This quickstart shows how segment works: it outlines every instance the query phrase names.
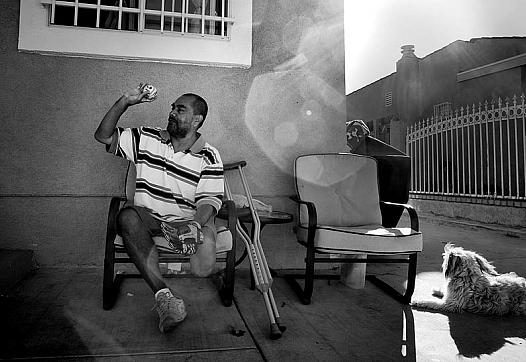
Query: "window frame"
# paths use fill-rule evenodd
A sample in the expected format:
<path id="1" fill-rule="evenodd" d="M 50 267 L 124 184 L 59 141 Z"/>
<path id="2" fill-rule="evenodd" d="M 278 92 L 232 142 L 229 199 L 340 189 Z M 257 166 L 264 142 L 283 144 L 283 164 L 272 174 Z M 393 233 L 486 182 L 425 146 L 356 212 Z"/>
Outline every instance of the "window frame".
<path id="1" fill-rule="evenodd" d="M 59 25 L 50 24 L 50 18 L 47 7 L 57 3 L 61 4 L 68 3 L 74 6 L 80 1 L 64 2 L 60 0 L 23 0 L 20 7 L 19 50 L 44 54 L 111 59 L 206 65 L 249 68 L 251 64 L 252 52 L 252 0 L 229 0 L 228 5 L 229 17 L 213 16 L 201 14 L 189 14 L 146 9 L 145 14 L 158 14 L 163 20 L 165 15 L 182 14 L 182 19 L 187 18 L 218 21 L 230 23 L 226 36 L 203 34 L 204 21 L 200 33 L 161 31 L 138 26 L 139 31 Z M 89 8 L 103 10 L 110 8 L 115 12 L 115 7 L 92 4 L 84 4 Z M 127 13 L 137 13 L 141 9 L 125 8 Z M 123 10 L 121 0 L 117 9 Z M 119 15 L 119 29 L 122 17 Z M 139 23 L 143 22 L 139 15 Z M 144 5 L 144 1 L 139 2 Z"/>
<path id="2" fill-rule="evenodd" d="M 146 31 L 157 32 L 159 30 L 145 28 L 145 15 L 160 16 L 160 33 L 166 32 L 171 35 L 190 35 L 203 37 L 208 36 L 225 40 L 230 40 L 229 30 L 225 36 L 225 23 L 230 28 L 235 23 L 235 19 L 224 13 L 224 9 L 226 0 L 222 0 L 222 13 L 220 16 L 216 15 L 206 15 L 204 5 L 201 14 L 195 14 L 189 13 L 189 0 L 182 0 L 182 6 L 185 10 L 184 12 L 170 11 L 164 10 L 166 0 L 161 0 L 161 10 L 146 9 L 146 0 L 138 0 L 138 8 L 123 6 L 123 0 L 118 0 L 119 6 L 102 5 L 100 0 L 96 4 L 82 3 L 81 0 L 70 1 L 62 0 L 40 0 L 42 5 L 49 6 L 50 17 L 49 26 L 60 26 L 55 21 L 56 6 L 74 8 L 74 12 L 73 27 L 78 27 L 78 9 L 89 9 L 96 10 L 96 16 L 95 27 L 85 27 L 89 28 L 121 31 L 126 29 L 122 29 L 122 14 L 138 14 L 138 27 L 137 31 L 142 32 Z M 100 28 L 100 15 L 101 11 L 114 11 L 118 13 L 118 20 L 117 29 Z M 173 23 L 170 31 L 164 29 L 165 17 L 181 18 L 181 32 L 173 32 Z M 205 33 L 205 21 L 213 21 L 221 23 L 221 34 L 219 35 Z M 201 20 L 201 32 L 197 33 L 188 31 L 188 19 Z M 203 4 L 206 1 L 202 0 Z"/>

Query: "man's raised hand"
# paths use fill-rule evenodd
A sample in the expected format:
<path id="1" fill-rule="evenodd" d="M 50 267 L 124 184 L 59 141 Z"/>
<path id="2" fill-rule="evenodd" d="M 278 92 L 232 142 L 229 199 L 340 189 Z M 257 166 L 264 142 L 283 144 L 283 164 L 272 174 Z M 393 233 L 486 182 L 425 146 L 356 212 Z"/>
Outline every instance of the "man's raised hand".
<path id="1" fill-rule="evenodd" d="M 134 105 L 140 103 L 148 102 L 152 102 L 156 99 L 156 95 L 157 91 L 153 86 L 146 84 L 140 83 L 137 87 L 125 93 L 124 95 L 126 98 L 128 105 Z M 153 87 L 154 92 L 151 91 Z"/>

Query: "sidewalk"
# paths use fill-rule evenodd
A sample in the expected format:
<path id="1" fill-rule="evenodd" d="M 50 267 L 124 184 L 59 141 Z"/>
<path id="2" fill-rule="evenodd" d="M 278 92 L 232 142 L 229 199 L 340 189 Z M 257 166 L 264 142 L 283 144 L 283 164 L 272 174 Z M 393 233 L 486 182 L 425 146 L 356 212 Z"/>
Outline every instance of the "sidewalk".
<path id="1" fill-rule="evenodd" d="M 371 360 L 394 361 L 457 361 L 463 358 L 476 358 L 482 361 L 522 361 L 526 353 L 526 317 L 497 317 L 468 314 L 448 314 L 419 311 L 400 304 L 370 283 L 362 289 L 351 289 L 336 281 L 316 280 L 311 305 L 303 305 L 283 279 L 275 278 L 272 288 L 282 318 L 287 329 L 280 340 L 269 340 L 269 323 L 261 293 L 249 289 L 249 276 L 246 268 L 236 271 L 235 304 L 228 308 L 222 306 L 210 279 L 169 279 L 169 285 L 177 290 L 187 301 L 188 319 L 171 334 L 165 335 L 158 332 L 156 314 L 152 310 L 153 298 L 144 281 L 135 279 L 125 281 L 116 305 L 110 312 L 102 309 L 102 271 L 98 269 L 39 269 L 33 277 L 27 279 L 10 294 L 0 299 L 0 358 L 58 358 L 64 360 L 139 361 L 146 360 L 251 361 L 366 361 Z M 526 277 L 526 238 L 522 231 L 511 231 L 489 225 L 474 225 L 428 215 L 421 215 L 420 223 L 424 238 L 424 251 L 419 255 L 417 280 L 414 298 L 429 299 L 433 290 L 441 287 L 443 280 L 441 269 L 443 246 L 448 241 L 481 254 L 493 262 L 500 273 L 512 271 Z M 391 266 L 369 265 L 368 272 L 381 274 L 384 279 L 391 279 L 399 285 L 403 285 L 403 269 Z"/>

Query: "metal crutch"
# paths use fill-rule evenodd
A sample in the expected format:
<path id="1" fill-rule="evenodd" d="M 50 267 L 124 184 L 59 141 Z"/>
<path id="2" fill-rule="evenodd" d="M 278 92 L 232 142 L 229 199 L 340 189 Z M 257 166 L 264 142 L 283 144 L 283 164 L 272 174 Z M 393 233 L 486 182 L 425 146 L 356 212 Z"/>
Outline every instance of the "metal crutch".
<path id="1" fill-rule="evenodd" d="M 280 317 L 271 287 L 273 281 L 271 273 L 266 260 L 260 240 L 260 228 L 261 224 L 252 200 L 252 196 L 242 169 L 246 165 L 246 161 L 241 161 L 224 168 L 227 170 L 238 170 L 244 191 L 246 196 L 253 221 L 254 231 L 251 239 L 243 227 L 238 219 L 236 229 L 236 231 L 243 241 L 247 250 L 251 269 L 253 274 L 255 285 L 258 291 L 262 293 L 270 321 L 271 339 L 277 339 L 281 337 L 286 328 L 281 322 Z M 227 199 L 233 200 L 232 194 L 228 184 L 225 178 L 225 191 Z"/>

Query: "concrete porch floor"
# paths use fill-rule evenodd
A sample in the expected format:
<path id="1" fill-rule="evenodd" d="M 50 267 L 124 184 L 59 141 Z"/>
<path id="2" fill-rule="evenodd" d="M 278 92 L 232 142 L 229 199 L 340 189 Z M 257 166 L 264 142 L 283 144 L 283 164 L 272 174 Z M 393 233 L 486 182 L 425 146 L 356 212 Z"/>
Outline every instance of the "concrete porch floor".
<path id="1" fill-rule="evenodd" d="M 250 289 L 247 269 L 240 269 L 236 275 L 235 303 L 230 308 L 222 307 L 211 279 L 183 278 L 168 279 L 168 283 L 185 298 L 189 314 L 187 319 L 170 334 L 162 335 L 157 328 L 157 316 L 153 308 L 153 296 L 141 279 L 128 279 L 123 284 L 118 302 L 110 312 L 102 309 L 101 287 L 102 269 L 68 269 L 42 268 L 0 299 L 0 358 L 5 359 L 120 360 L 265 361 L 300 361 L 304 360 L 345 361 L 391 360 L 454 361 L 471 358 L 488 361 L 526 361 L 526 317 L 493 317 L 468 314 L 447 314 L 419 311 L 400 304 L 368 282 L 364 289 L 354 290 L 334 281 L 316 280 L 312 305 L 302 305 L 282 278 L 275 278 L 272 289 L 287 331 L 280 340 L 270 341 L 268 320 L 261 294 Z M 489 225 L 464 224 L 428 216 L 421 216 L 421 228 L 424 234 L 424 250 L 419 257 L 417 284 L 413 299 L 432 299 L 431 292 L 443 283 L 440 271 L 442 247 L 446 241 L 477 251 L 493 262 L 499 272 L 514 271 L 521 276 L 526 276 L 526 233 L 522 230 L 508 230 Z M 379 273 L 401 285 L 402 268 L 368 266 L 368 272 Z"/>

